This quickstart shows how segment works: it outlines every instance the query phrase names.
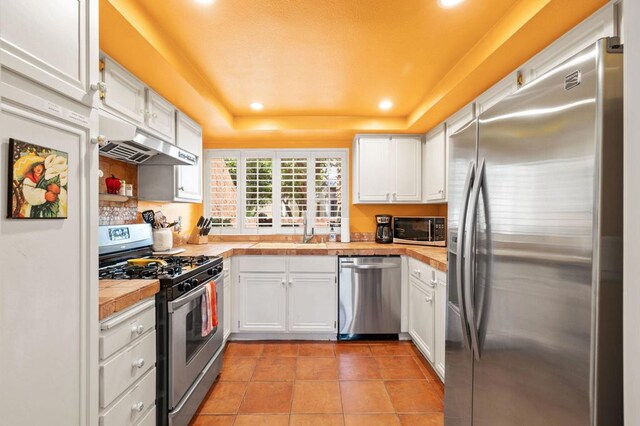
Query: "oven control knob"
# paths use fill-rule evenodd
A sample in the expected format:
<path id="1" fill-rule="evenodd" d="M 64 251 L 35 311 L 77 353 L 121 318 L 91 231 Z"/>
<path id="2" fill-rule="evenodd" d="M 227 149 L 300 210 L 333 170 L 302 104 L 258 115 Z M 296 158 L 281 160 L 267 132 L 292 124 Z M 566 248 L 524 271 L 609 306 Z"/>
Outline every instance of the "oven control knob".
<path id="1" fill-rule="evenodd" d="M 190 280 L 191 288 L 193 288 L 197 286 L 198 286 L 199 282 L 198 279 L 194 278 L 195 279 Z"/>
<path id="2" fill-rule="evenodd" d="M 221 273 L 223 269 L 222 265 L 219 265 L 215 267 L 216 273 Z"/>
<path id="3" fill-rule="evenodd" d="M 192 287 L 190 283 L 189 282 L 185 282 L 187 283 L 184 283 L 183 288 L 184 292 L 190 291 Z"/>
<path id="4" fill-rule="evenodd" d="M 208 275 L 212 276 L 216 273 L 215 272 L 214 268 L 212 268 L 207 271 L 208 273 Z"/>

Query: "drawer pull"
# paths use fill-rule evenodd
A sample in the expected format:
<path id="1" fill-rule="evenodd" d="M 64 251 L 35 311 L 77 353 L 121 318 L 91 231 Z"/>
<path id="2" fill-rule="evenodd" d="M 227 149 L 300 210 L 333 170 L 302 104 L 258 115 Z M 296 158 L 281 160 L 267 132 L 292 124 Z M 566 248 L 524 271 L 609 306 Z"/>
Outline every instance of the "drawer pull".
<path id="1" fill-rule="evenodd" d="M 138 360 L 133 362 L 133 367 L 138 368 L 142 368 L 145 364 L 145 360 L 142 358 L 141 358 Z"/>
<path id="2" fill-rule="evenodd" d="M 140 335 L 144 333 L 145 329 L 146 328 L 142 325 L 135 326 L 135 324 L 132 328 L 132 334 L 135 334 Z"/>
<path id="3" fill-rule="evenodd" d="M 143 402 L 139 402 L 137 403 L 132 405 L 132 411 L 137 412 L 139 413 L 143 411 L 145 407 Z"/>
<path id="4" fill-rule="evenodd" d="M 437 285 L 437 281 L 433 280 L 431 281 L 430 282 L 430 286 L 431 288 L 435 288 Z"/>
<path id="5" fill-rule="evenodd" d="M 431 303 L 433 300 L 433 298 L 428 296 L 426 296 L 425 299 L 426 302 Z"/>

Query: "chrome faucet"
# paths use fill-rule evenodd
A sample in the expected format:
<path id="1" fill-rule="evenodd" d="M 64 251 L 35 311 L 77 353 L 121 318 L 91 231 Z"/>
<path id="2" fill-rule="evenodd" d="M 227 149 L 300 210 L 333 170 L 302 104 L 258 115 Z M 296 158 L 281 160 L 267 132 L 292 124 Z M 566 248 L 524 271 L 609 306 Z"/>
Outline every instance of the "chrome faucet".
<path id="1" fill-rule="evenodd" d="M 303 243 L 309 243 L 309 241 L 313 238 L 314 234 L 314 229 L 315 228 L 311 227 L 311 233 L 309 234 L 307 233 L 308 229 L 308 212 L 305 212 L 303 219 L 303 225 L 304 229 L 303 238 Z"/>

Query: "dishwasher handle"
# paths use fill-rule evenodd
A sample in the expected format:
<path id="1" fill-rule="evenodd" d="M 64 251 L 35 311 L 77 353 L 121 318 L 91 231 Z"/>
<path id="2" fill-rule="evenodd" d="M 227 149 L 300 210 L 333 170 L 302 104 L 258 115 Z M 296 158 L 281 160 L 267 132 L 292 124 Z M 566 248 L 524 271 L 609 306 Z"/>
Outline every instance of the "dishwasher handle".
<path id="1" fill-rule="evenodd" d="M 399 268 L 400 265 L 392 263 L 365 264 L 341 263 L 341 267 L 343 268 L 361 270 L 389 269 L 395 268 Z"/>

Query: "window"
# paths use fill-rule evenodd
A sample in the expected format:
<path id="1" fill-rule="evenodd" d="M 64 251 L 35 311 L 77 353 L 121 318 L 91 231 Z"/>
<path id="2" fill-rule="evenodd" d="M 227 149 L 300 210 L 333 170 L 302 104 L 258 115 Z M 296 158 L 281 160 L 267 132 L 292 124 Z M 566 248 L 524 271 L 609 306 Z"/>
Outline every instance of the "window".
<path id="1" fill-rule="evenodd" d="M 214 233 L 238 234 L 277 233 L 301 234 L 305 217 L 317 233 L 328 233 L 332 225 L 339 232 L 342 215 L 348 215 L 347 168 L 348 150 L 274 150 L 266 151 L 244 150 L 233 151 L 207 150 L 205 154 L 206 179 L 205 216 L 213 218 Z"/>

